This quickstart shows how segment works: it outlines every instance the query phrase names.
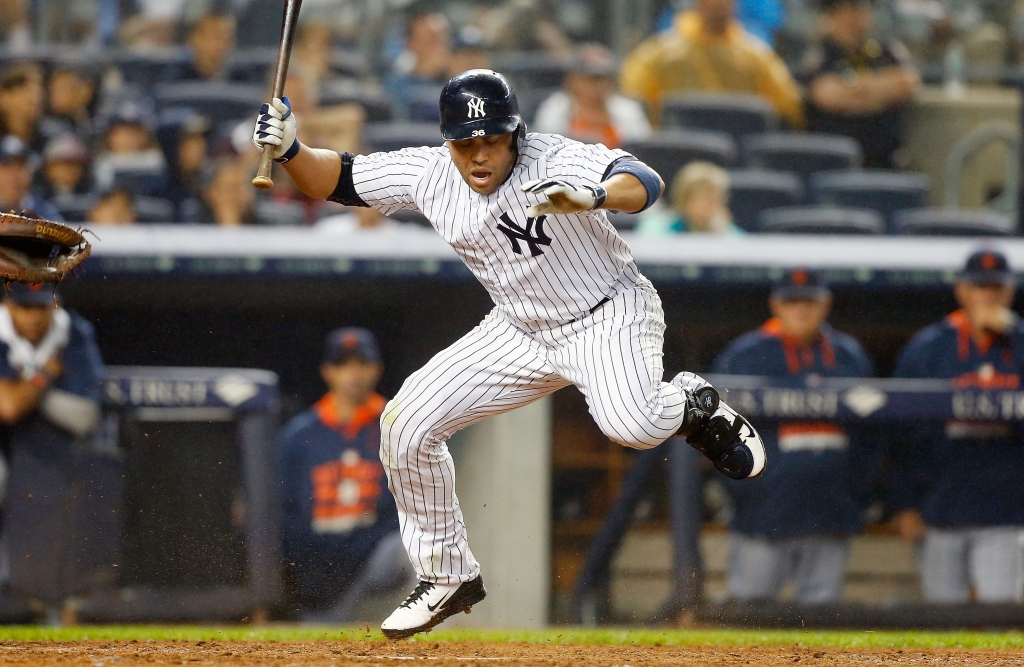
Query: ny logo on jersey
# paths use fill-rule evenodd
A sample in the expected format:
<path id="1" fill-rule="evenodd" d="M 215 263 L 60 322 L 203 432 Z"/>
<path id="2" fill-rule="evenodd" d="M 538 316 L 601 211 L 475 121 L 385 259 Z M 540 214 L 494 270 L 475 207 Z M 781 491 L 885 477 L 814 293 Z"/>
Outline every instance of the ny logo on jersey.
<path id="1" fill-rule="evenodd" d="M 513 221 L 506 212 L 498 216 L 505 225 L 499 224 L 498 229 L 508 237 L 516 254 L 523 254 L 520 241 L 526 242 L 533 258 L 544 253 L 539 247 L 540 245 L 549 246 L 553 240 L 544 233 L 543 226 L 546 216 L 542 215 L 536 218 L 528 217 L 525 228 L 520 226 Z"/>
<path id="2" fill-rule="evenodd" d="M 468 104 L 468 118 L 481 118 L 485 117 L 484 104 L 484 99 L 474 97 L 469 99 Z"/>

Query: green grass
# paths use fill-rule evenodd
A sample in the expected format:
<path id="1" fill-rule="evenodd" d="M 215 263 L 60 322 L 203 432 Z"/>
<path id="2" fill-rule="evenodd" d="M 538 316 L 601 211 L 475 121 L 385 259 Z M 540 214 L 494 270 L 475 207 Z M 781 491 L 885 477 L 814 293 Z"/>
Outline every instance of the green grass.
<path id="1" fill-rule="evenodd" d="M 841 631 L 829 632 L 805 631 L 706 630 L 550 628 L 542 630 L 502 631 L 457 629 L 436 631 L 420 637 L 420 641 L 464 641 L 599 644 L 655 644 L 685 646 L 789 646 L 861 648 L 985 648 L 1024 649 L 1024 632 L 901 632 Z M 35 626 L 0 626 L 0 641 L 154 640 L 159 641 L 181 640 L 248 641 L 382 640 L 379 630 L 371 626 L 368 634 L 366 627 L 304 627 L 280 625 L 256 628 L 245 626 L 89 626 L 63 627 Z"/>

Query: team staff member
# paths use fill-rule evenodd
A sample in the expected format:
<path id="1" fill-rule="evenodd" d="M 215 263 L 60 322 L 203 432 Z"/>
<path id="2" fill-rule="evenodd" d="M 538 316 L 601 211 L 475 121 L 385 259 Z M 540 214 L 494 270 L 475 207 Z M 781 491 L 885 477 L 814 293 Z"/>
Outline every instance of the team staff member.
<path id="1" fill-rule="evenodd" d="M 899 512 L 894 519 L 904 539 L 924 540 L 921 575 L 924 599 L 936 602 L 1021 602 L 1024 598 L 1024 448 L 1021 425 L 1000 422 L 917 423 L 893 454 L 896 462 L 891 495 Z M 1024 363 L 1024 326 L 1011 310 L 1016 282 L 1003 253 L 983 250 L 970 256 L 954 289 L 960 309 L 914 336 L 900 355 L 895 373 L 897 377 L 950 379 L 954 388 L 1020 389 Z"/>
<path id="2" fill-rule="evenodd" d="M 629 247 L 608 221 L 604 208 L 638 212 L 659 198 L 664 185 L 654 171 L 627 153 L 550 134 L 528 133 L 510 83 L 495 71 L 479 69 L 452 77 L 440 94 L 440 144 L 361 156 L 305 147 L 295 139 L 296 118 L 282 99 L 262 107 L 253 133 L 256 146 L 274 145 L 273 153 L 303 192 L 350 206 L 371 206 L 386 214 L 405 208 L 422 212 L 490 294 L 496 306 L 480 325 L 438 354 L 407 380 L 381 416 L 381 456 L 398 508 L 403 541 L 421 583 L 382 625 L 384 635 L 394 640 L 422 632 L 481 601 L 486 595 L 479 562 L 473 557 L 455 489 L 455 469 L 446 441 L 453 433 L 483 419 L 526 405 L 572 383 L 583 391 L 595 422 L 607 436 L 625 446 L 646 450 L 678 434 L 710 458 L 720 471 L 737 479 L 758 476 L 765 467 L 764 448 L 754 428 L 724 402 L 704 379 L 686 372 L 665 383 L 662 353 L 665 324 L 660 298 L 633 261 Z"/>
<path id="3" fill-rule="evenodd" d="M 4 507 L 4 539 L 10 553 L 31 555 L 11 560 L 11 584 L 19 593 L 54 602 L 66 592 L 55 573 L 60 571 L 68 534 L 65 516 L 68 495 L 74 492 L 80 464 L 78 456 L 89 448 L 80 446 L 83 439 L 95 430 L 99 421 L 99 404 L 103 366 L 91 325 L 82 317 L 61 307 L 51 285 L 11 283 L 0 310 L 0 421 L 9 428 L 10 468 L 8 495 Z"/>
<path id="4" fill-rule="evenodd" d="M 826 33 L 820 44 L 811 47 L 805 55 L 803 66 L 807 87 L 807 118 L 809 131 L 846 135 L 858 141 L 864 154 L 864 166 L 872 168 L 892 168 L 900 166 L 893 159 L 900 145 L 905 108 L 920 87 L 920 79 L 905 47 L 895 40 L 880 41 L 871 35 L 873 21 L 871 0 L 823 0 L 822 5 L 826 12 Z"/>
<path id="5" fill-rule="evenodd" d="M 796 602 L 811 604 L 840 600 L 851 535 L 860 531 L 862 507 L 858 486 L 871 458 L 865 439 L 843 425 L 825 421 L 801 422 L 756 421 L 773 464 L 762 478 L 744 484 L 726 483 L 736 505 L 732 524 L 728 584 L 731 598 L 742 600 L 775 598 L 787 580 L 794 580 Z M 775 377 L 870 377 L 873 373 L 872 365 L 857 340 L 835 330 L 826 323 L 833 297 L 818 275 L 810 270 L 791 270 L 773 290 L 769 303 L 773 316 L 761 328 L 737 338 L 715 361 L 714 372 Z"/>
<path id="6" fill-rule="evenodd" d="M 374 392 L 383 370 L 376 340 L 367 329 L 351 327 L 334 330 L 326 339 L 320 372 L 329 392 L 307 411 L 295 417 L 285 426 L 279 442 L 284 508 L 284 528 L 285 574 L 307 621 L 354 622 L 363 595 L 368 591 L 395 588 L 409 580 L 412 570 L 398 532 L 397 512 L 392 496 L 384 491 L 384 471 L 378 455 L 380 437 L 379 418 L 386 400 Z"/>

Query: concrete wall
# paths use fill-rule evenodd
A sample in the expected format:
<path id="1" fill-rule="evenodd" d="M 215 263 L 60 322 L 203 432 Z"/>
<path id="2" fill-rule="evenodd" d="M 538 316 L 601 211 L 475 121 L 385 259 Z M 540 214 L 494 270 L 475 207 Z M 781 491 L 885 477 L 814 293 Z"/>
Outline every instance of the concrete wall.
<path id="1" fill-rule="evenodd" d="M 470 615 L 457 615 L 445 623 L 445 627 L 468 626 L 499 628 L 544 627 L 548 619 L 550 584 L 550 535 L 551 399 L 547 398 L 509 413 L 490 418 L 455 435 L 449 443 L 456 466 L 456 489 L 466 522 L 472 551 L 481 565 L 488 596 Z"/>

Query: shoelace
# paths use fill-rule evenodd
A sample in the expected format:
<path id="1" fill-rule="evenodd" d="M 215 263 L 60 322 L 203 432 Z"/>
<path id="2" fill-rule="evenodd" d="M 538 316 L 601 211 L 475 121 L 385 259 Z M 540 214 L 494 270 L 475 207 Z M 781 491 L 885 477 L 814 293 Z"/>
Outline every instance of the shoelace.
<path id="1" fill-rule="evenodd" d="M 412 604 L 420 600 L 425 595 L 431 591 L 436 585 L 432 582 L 421 580 L 417 585 L 414 590 L 404 602 L 399 606 L 403 607 L 410 608 Z"/>

